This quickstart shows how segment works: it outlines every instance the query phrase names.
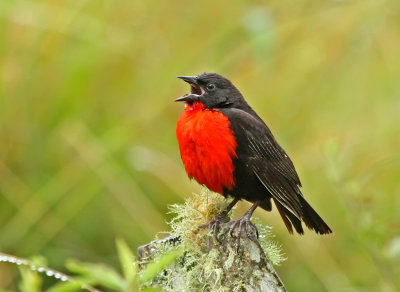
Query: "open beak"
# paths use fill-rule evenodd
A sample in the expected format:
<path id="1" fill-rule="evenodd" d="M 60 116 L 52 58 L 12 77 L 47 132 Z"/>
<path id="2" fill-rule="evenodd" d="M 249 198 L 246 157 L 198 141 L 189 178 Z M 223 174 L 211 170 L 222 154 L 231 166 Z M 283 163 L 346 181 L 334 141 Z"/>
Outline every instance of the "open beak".
<path id="1" fill-rule="evenodd" d="M 178 76 L 177 78 L 181 79 L 190 84 L 191 88 L 191 94 L 186 94 L 174 100 L 176 102 L 184 101 L 186 102 L 190 102 L 199 101 L 200 96 L 204 93 L 204 92 L 197 82 L 197 76 Z"/>

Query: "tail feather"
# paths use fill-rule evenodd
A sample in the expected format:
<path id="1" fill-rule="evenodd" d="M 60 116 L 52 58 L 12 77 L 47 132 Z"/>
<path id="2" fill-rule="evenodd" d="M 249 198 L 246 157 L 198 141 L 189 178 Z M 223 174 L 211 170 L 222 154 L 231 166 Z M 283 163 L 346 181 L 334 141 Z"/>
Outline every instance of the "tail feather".
<path id="1" fill-rule="evenodd" d="M 289 233 L 293 234 L 293 226 L 298 234 L 304 234 L 304 232 L 301 221 L 303 221 L 308 228 L 314 231 L 319 234 L 328 234 L 333 232 L 329 227 L 324 221 L 308 203 L 302 196 L 300 200 L 302 207 L 302 214 L 296 215 L 289 210 L 281 204 L 275 199 L 273 199 L 276 206 L 280 214 Z"/>
<path id="2" fill-rule="evenodd" d="M 301 198 L 300 200 L 302 205 L 303 215 L 302 213 L 302 218 L 308 228 L 313 230 L 317 233 L 322 234 L 328 234 L 333 232 L 330 228 L 324 221 L 311 206 L 304 198 L 305 197 L 300 197 Z"/>
<path id="3" fill-rule="evenodd" d="M 289 232 L 289 233 L 293 234 L 293 230 L 292 225 L 293 225 L 297 233 L 302 234 L 304 234 L 304 231 L 302 227 L 301 221 L 292 213 L 288 210 L 276 200 L 274 199 L 275 204 Z"/>

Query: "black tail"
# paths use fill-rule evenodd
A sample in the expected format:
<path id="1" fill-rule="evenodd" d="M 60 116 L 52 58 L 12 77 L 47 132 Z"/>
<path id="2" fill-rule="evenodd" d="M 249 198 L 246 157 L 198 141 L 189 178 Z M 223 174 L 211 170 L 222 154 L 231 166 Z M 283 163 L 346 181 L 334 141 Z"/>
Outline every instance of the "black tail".
<path id="1" fill-rule="evenodd" d="M 313 229 L 316 233 L 323 234 L 329 234 L 333 232 L 330 228 L 324 221 L 311 206 L 303 197 L 300 197 L 303 208 L 303 220 L 309 229 Z"/>
<path id="2" fill-rule="evenodd" d="M 302 196 L 299 196 L 302 207 L 302 214 L 295 215 L 275 199 L 274 198 L 274 202 L 288 230 L 292 235 L 293 231 L 292 225 L 298 234 L 304 234 L 304 231 L 302 227 L 301 221 L 303 221 L 309 229 L 313 230 L 319 234 L 328 234 L 333 232 L 329 227 L 324 221 L 308 203 Z"/>

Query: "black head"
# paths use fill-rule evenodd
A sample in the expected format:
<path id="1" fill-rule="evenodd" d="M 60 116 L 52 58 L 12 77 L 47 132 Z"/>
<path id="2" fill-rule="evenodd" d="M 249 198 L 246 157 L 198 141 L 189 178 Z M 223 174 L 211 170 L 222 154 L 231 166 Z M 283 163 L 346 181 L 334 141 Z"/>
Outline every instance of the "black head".
<path id="1" fill-rule="evenodd" d="M 203 73 L 196 76 L 177 76 L 181 79 L 190 84 L 191 88 L 191 95 L 187 94 L 175 100 L 176 101 L 184 101 L 190 104 L 196 101 L 203 103 L 208 108 L 225 108 L 229 107 L 240 108 L 248 106 L 240 92 L 229 80 L 218 74 L 214 73 Z"/>

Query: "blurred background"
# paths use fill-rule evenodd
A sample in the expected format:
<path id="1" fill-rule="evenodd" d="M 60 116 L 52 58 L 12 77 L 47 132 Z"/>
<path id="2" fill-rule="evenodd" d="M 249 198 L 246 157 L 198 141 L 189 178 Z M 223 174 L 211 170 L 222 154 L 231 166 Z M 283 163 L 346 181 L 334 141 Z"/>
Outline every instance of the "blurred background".
<path id="1" fill-rule="evenodd" d="M 167 231 L 168 205 L 182 201 L 201 188 L 188 180 L 181 162 L 175 135 L 175 124 L 184 106 L 171 101 L 189 91 L 189 87 L 175 76 L 200 74 L 205 71 L 221 73 L 233 81 L 264 120 L 294 161 L 304 186 L 303 191 L 309 201 L 334 230 L 334 236 L 318 236 L 310 231 L 304 236 L 290 236 L 275 209 L 272 213 L 256 211 L 256 216 L 272 227 L 288 259 L 277 269 L 289 291 L 398 291 L 400 283 L 400 3 L 396 1 L 373 0 L 347 1 L 261 1 L 142 1 L 110 1 L 0 1 L 0 251 L 24 257 L 43 254 L 51 267 L 64 271 L 63 264 L 69 257 L 117 266 L 114 241 L 117 236 L 124 237 L 132 248 L 150 242 L 159 231 Z M 0 288 L 11 289 L 18 270 L 7 264 L 0 264 Z M 237 208 L 237 217 L 250 206 L 244 202 Z"/>

